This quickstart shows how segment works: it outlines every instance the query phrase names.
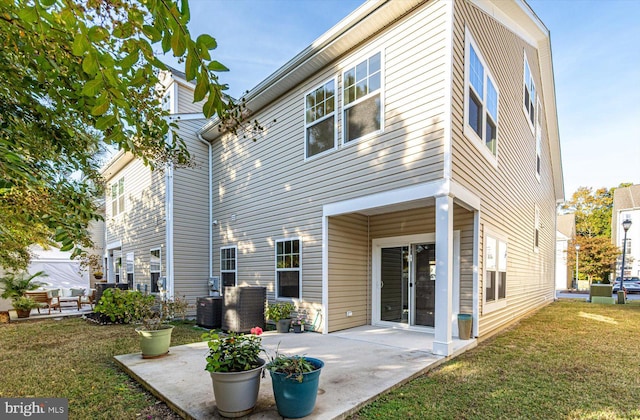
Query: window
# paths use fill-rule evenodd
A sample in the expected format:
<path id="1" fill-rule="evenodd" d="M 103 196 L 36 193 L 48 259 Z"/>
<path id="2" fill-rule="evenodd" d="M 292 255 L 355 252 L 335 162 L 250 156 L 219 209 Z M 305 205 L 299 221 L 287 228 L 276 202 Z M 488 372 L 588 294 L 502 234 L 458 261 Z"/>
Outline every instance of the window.
<path id="1" fill-rule="evenodd" d="M 488 68 L 469 32 L 467 31 L 466 41 L 465 70 L 465 122 L 464 131 L 466 136 L 483 144 L 489 152 L 493 156 L 497 155 L 498 102 L 499 94 L 495 81 L 489 72 Z"/>
<path id="2" fill-rule="evenodd" d="M 344 143 L 350 142 L 382 129 L 382 112 L 381 85 L 382 81 L 381 70 L 381 53 L 379 52 L 343 72 L 343 97 Z"/>
<path id="3" fill-rule="evenodd" d="M 152 249 L 150 252 L 150 269 L 151 293 L 158 293 L 159 291 L 158 282 L 160 278 L 161 270 L 161 249 Z"/>
<path id="4" fill-rule="evenodd" d="M 112 218 L 124 211 L 124 178 L 120 178 L 118 181 L 114 182 L 111 186 L 111 196 L 112 214 Z"/>
<path id="5" fill-rule="evenodd" d="M 485 312 L 505 306 L 506 290 L 507 252 L 507 242 L 491 235 L 487 235 L 485 241 L 485 301 L 486 305 Z M 500 302 L 503 305 L 492 305 Z"/>
<path id="6" fill-rule="evenodd" d="M 126 260 L 125 258 L 126 264 L 125 269 L 127 282 L 130 290 L 132 290 L 134 286 L 134 253 L 132 252 L 126 254 Z"/>
<path id="7" fill-rule="evenodd" d="M 114 282 L 119 283 L 121 278 L 122 264 L 122 257 L 116 257 L 114 263 Z"/>
<path id="8" fill-rule="evenodd" d="M 237 265 L 236 261 L 237 249 L 236 247 L 222 247 L 221 250 L 221 269 L 222 287 L 234 287 L 238 284 L 236 282 L 237 272 Z"/>
<path id="9" fill-rule="evenodd" d="M 631 238 L 627 238 L 626 244 L 625 255 L 630 255 L 631 253 L 631 243 L 632 239 Z"/>
<path id="10" fill-rule="evenodd" d="M 534 251 L 537 252 L 539 251 L 540 229 L 540 211 L 538 206 L 536 204 L 535 208 L 534 225 L 535 223 L 534 238 Z"/>
<path id="11" fill-rule="evenodd" d="M 528 117 L 531 128 L 534 129 L 536 109 L 535 108 L 537 103 L 535 86 L 532 74 L 531 73 L 527 58 L 525 53 L 524 60 L 524 100 L 523 105 L 525 113 Z"/>
<path id="12" fill-rule="evenodd" d="M 536 121 L 536 175 L 538 180 L 540 180 L 541 172 L 541 155 L 542 139 L 540 117 L 541 104 L 538 102 L 538 115 Z"/>
<path id="13" fill-rule="evenodd" d="M 283 298 L 300 298 L 301 263 L 300 259 L 301 255 L 300 239 L 290 239 L 288 240 L 280 240 L 276 241 L 276 297 Z"/>
<path id="14" fill-rule="evenodd" d="M 335 80 L 331 80 L 323 85 L 308 93 L 305 97 L 305 157 L 308 158 L 332 149 L 336 148 L 335 112 Z"/>

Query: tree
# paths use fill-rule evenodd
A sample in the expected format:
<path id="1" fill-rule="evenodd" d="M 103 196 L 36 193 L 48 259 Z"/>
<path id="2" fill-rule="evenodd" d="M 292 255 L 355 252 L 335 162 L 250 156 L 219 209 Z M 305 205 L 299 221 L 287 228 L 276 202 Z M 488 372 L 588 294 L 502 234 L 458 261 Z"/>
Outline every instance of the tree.
<path id="1" fill-rule="evenodd" d="M 603 236 L 577 236 L 575 240 L 571 240 L 568 245 L 567 256 L 567 265 L 575 268 L 576 258 L 575 248 L 576 244 L 580 245 L 579 256 L 579 274 L 586 276 L 590 283 L 594 280 L 602 280 L 607 279 L 609 274 L 614 269 L 616 261 L 621 252 L 619 248 L 612 244 L 610 238 Z"/>
<path id="2" fill-rule="evenodd" d="M 195 102 L 205 99 L 203 111 L 207 118 L 215 113 L 233 130 L 241 122 L 242 109 L 222 93 L 227 87 L 219 83 L 215 72 L 226 71 L 227 67 L 212 59 L 210 52 L 218 45 L 209 34 L 192 39 L 187 27 L 190 18 L 188 1 L 169 0 L 0 0 L 0 31 L 3 35 L 0 65 L 0 266 L 14 270 L 26 267 L 30 257 L 26 247 L 34 243 L 55 244 L 63 250 L 74 250 L 75 257 L 92 244 L 86 228 L 90 220 L 98 220 L 95 201 L 102 191 L 97 158 L 104 144 L 130 151 L 150 165 L 185 164 L 189 161 L 188 151 L 161 107 L 157 72 L 166 68 L 153 48 L 158 46 L 163 53 L 171 52 L 184 61 L 187 79 L 196 81 Z"/>

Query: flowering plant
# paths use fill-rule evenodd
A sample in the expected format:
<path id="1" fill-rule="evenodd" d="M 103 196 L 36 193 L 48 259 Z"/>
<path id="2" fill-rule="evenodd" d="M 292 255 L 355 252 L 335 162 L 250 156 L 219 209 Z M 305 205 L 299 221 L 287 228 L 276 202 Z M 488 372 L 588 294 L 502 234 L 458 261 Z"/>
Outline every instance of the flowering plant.
<path id="1" fill-rule="evenodd" d="M 292 325 L 304 325 L 306 324 L 306 320 L 304 316 L 304 315 L 299 314 L 296 318 L 292 320 Z"/>
<path id="2" fill-rule="evenodd" d="M 262 366 L 265 362 L 258 357 L 262 349 L 260 336 L 263 332 L 262 328 L 258 327 L 251 328 L 251 334 L 242 334 L 230 333 L 227 335 L 221 335 L 213 331 L 203 334 L 202 338 L 209 341 L 207 342 L 209 350 L 206 358 L 207 364 L 205 370 L 212 372 L 238 372 L 247 371 Z"/>

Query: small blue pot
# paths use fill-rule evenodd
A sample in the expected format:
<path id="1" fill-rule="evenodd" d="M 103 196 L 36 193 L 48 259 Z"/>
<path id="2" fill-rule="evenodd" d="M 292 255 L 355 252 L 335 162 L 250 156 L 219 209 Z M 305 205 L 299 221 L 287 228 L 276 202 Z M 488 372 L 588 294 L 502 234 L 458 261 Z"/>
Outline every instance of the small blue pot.
<path id="1" fill-rule="evenodd" d="M 287 378 L 286 374 L 270 371 L 274 396 L 279 414 L 283 417 L 288 418 L 300 418 L 311 414 L 315 406 L 318 390 L 320 374 L 325 362 L 315 358 L 305 357 L 305 359 L 315 366 L 316 370 L 303 374 L 303 381 L 299 382 L 293 378 Z"/>

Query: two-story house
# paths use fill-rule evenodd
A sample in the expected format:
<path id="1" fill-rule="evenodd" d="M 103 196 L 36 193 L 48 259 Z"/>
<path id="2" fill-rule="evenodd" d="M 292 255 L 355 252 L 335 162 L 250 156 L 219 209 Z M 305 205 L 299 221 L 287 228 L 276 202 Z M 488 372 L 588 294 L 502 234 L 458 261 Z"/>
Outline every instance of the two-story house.
<path id="1" fill-rule="evenodd" d="M 636 184 L 628 187 L 620 188 L 616 188 L 614 192 L 612 214 L 612 240 L 615 245 L 619 247 L 621 252 L 625 249 L 625 278 L 640 277 L 640 184 Z M 617 261 L 614 279 L 621 276 L 621 272 L 622 254 Z M 624 245 L 625 232 L 621 223 L 628 219 L 632 221 L 631 225 L 626 233 L 626 249 Z"/>
<path id="2" fill-rule="evenodd" d="M 193 85 L 185 80 L 185 75 L 176 70 L 161 73 L 161 82 L 165 88 L 163 104 L 171 114 L 171 118 L 178 122 L 180 135 L 186 143 L 193 161 L 192 167 L 176 168 L 169 165 L 152 169 L 128 153 L 120 151 L 102 168 L 102 174 L 106 182 L 106 198 L 104 251 L 105 259 L 105 275 L 108 282 L 128 283 L 130 288 L 152 293 L 158 292 L 160 284 L 172 295 L 185 296 L 193 302 L 194 297 L 208 295 L 208 279 L 211 274 L 211 267 L 209 219 L 209 143 L 199 140 L 196 132 L 206 121 L 201 113 L 202 105 L 193 103 Z M 190 281 L 174 281 L 176 276 Z"/>
<path id="3" fill-rule="evenodd" d="M 369 0 L 244 96 L 249 108 L 259 121 L 275 121 L 256 142 L 219 131 L 217 120 L 211 120 L 196 133 L 210 144 L 213 274 L 220 275 L 226 285 L 267 286 L 270 300 L 293 300 L 306 309 L 313 328 L 324 333 L 365 325 L 399 327 L 434 334 L 434 353 L 451 355 L 458 313 L 473 313 L 473 336 L 487 336 L 554 299 L 556 207 L 564 195 L 550 38 L 548 30 L 525 1 L 455 0 L 447 1 Z M 141 226 L 157 230 L 158 238 L 141 247 L 144 258 L 165 238 L 163 220 L 143 220 Z M 208 190 L 205 185 L 187 185 L 189 198 L 205 198 Z M 205 275 L 184 279 L 195 289 Z M 124 236 L 121 245 L 107 245 L 126 256 Z M 149 181 L 149 188 L 165 185 Z M 157 191 L 157 198 L 169 194 Z"/>

